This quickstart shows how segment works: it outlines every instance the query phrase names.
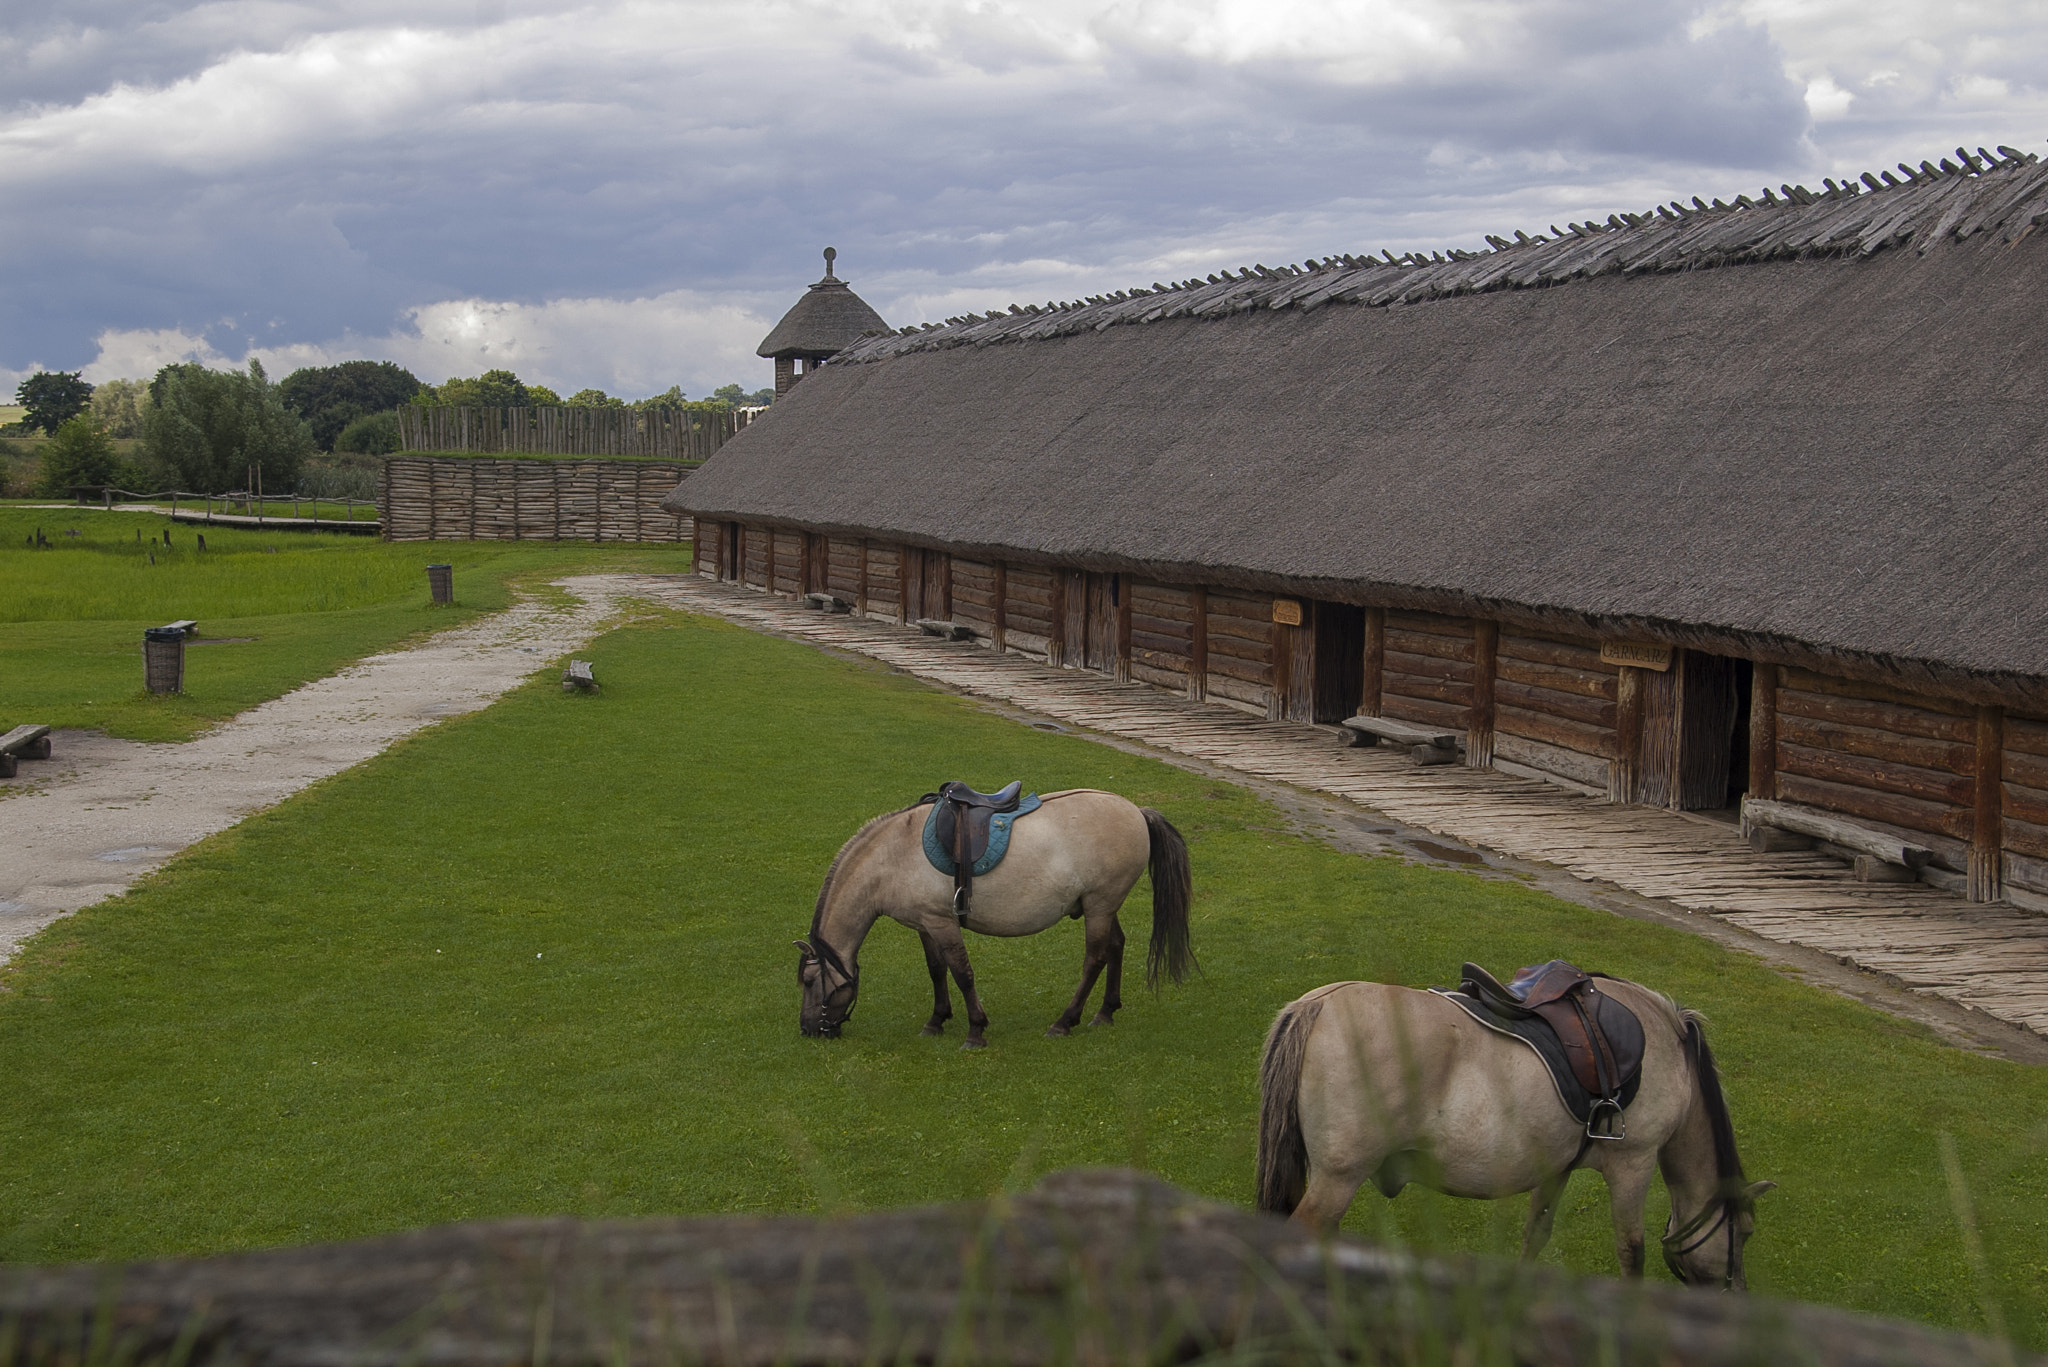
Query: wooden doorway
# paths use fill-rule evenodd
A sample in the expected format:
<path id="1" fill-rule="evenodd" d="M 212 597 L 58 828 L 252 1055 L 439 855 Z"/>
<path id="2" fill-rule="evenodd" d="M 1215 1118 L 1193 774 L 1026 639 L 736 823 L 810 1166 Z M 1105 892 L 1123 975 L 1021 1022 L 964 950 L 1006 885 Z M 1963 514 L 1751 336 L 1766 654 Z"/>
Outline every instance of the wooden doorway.
<path id="1" fill-rule="evenodd" d="M 1062 664 L 1112 674 L 1116 671 L 1118 610 L 1124 586 L 1119 575 L 1082 571 L 1065 571 L 1065 613 Z"/>
<path id="2" fill-rule="evenodd" d="M 1302 623 L 1293 625 L 1276 622 L 1276 656 L 1283 659 L 1285 696 L 1280 715 L 1289 720 L 1333 724 L 1357 714 L 1364 682 L 1365 608 L 1345 604 L 1309 600 L 1301 604 Z"/>
<path id="3" fill-rule="evenodd" d="M 903 574 L 904 620 L 913 622 L 920 620 L 949 620 L 951 615 L 951 556 L 941 551 L 907 547 L 904 552 Z"/>
<path id="4" fill-rule="evenodd" d="M 1641 728 L 1636 767 L 1635 802 L 1679 810 L 1719 810 L 1730 806 L 1731 785 L 1738 779 L 1735 749 L 1746 744 L 1746 734 L 1738 735 L 1743 694 L 1742 661 L 1688 649 L 1674 649 L 1668 670 L 1640 670 Z"/>

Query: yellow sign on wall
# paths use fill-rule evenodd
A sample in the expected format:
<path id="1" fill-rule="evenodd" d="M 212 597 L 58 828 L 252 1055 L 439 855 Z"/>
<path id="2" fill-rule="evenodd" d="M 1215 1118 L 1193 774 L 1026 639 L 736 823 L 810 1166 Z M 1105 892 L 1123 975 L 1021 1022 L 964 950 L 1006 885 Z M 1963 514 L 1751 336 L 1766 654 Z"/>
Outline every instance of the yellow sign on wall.
<path id="1" fill-rule="evenodd" d="M 1600 657 L 1604 663 L 1662 671 L 1669 670 L 1673 657 L 1673 647 L 1667 644 L 1647 642 L 1602 641 Z"/>
<path id="2" fill-rule="evenodd" d="M 1273 601 L 1272 621 L 1279 624 L 1299 626 L 1303 620 L 1303 607 L 1299 600 L 1287 598 L 1277 598 Z"/>

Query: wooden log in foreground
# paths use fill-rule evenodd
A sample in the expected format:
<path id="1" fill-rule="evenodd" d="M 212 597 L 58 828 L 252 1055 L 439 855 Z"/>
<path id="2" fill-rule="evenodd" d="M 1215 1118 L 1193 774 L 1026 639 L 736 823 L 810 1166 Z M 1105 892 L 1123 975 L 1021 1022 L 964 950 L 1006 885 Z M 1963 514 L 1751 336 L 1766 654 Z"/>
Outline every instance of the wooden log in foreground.
<path id="1" fill-rule="evenodd" d="M 1055 1173 L 1022 1197 L 833 1218 L 741 1217 L 595 1222 L 540 1218 L 457 1225 L 356 1242 L 136 1266 L 0 1267 L 0 1363 L 244 1364 L 248 1367 L 509 1367 L 621 1367 L 625 1364 L 822 1367 L 905 1362 L 1080 1367 L 1178 1362 L 1223 1354 L 1258 1362 L 1406 1361 L 1595 1362 L 1697 1365 L 1789 1361 L 1845 1367 L 2012 1362 L 1993 1345 L 1946 1331 L 1806 1305 L 1470 1260 L 1430 1262 L 1347 1239 L 1325 1247 L 1290 1223 L 1198 1197 L 1128 1169 Z"/>

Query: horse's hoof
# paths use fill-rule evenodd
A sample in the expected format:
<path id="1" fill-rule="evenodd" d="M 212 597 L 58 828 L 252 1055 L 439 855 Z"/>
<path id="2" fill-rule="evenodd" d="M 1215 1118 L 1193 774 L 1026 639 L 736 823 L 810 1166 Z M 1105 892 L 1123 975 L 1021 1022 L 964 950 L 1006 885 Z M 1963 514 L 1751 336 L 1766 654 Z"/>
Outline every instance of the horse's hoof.
<path id="1" fill-rule="evenodd" d="M 1113 1025 L 1115 1019 L 1109 1013 L 1099 1012 L 1090 1021 L 1090 1026 L 1106 1026 Z"/>
<path id="2" fill-rule="evenodd" d="M 943 1024 L 929 1023 L 920 1032 L 922 1036 L 931 1037 L 943 1036 L 944 1030 Z"/>
<path id="3" fill-rule="evenodd" d="M 1071 1032 L 1069 1026 L 1056 1022 L 1045 1030 L 1046 1036 L 1055 1038 L 1068 1036 Z"/>
<path id="4" fill-rule="evenodd" d="M 985 1039 L 969 1037 L 961 1046 L 963 1050 L 978 1050 L 987 1047 Z"/>

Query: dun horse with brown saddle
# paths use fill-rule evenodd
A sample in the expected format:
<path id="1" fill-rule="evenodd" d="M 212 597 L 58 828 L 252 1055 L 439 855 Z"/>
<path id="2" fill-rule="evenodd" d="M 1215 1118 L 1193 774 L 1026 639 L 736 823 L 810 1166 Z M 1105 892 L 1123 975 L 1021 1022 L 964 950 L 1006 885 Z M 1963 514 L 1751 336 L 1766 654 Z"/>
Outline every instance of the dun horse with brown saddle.
<path id="1" fill-rule="evenodd" d="M 1547 1243 L 1556 1207 L 1573 1170 L 1599 1170 L 1608 1188 L 1617 1257 L 1625 1274 L 1640 1275 L 1644 1264 L 1644 1214 L 1652 1174 L 1661 1169 L 1672 1205 L 1662 1244 L 1666 1264 L 1681 1281 L 1743 1289 L 1742 1247 L 1754 1228 L 1753 1202 L 1774 1183 L 1746 1181 L 1702 1017 L 1631 981 L 1585 974 L 1560 960 L 1521 971 L 1508 986 L 1468 962 L 1458 989 L 1423 991 L 1372 982 L 1335 982 L 1283 1007 L 1268 1037 L 1262 1065 L 1258 1174 L 1258 1205 L 1332 1232 L 1368 1179 L 1391 1199 L 1411 1180 L 1455 1196 L 1489 1199 L 1530 1192 L 1522 1253 L 1531 1258 Z"/>
<path id="2" fill-rule="evenodd" d="M 802 1034 L 839 1036 L 859 994 L 858 950 L 876 921 L 888 915 L 919 933 L 933 987 L 934 1007 L 923 1033 L 940 1035 L 953 1013 L 947 974 L 961 990 L 968 1017 L 967 1049 L 984 1046 L 988 1017 L 978 997 L 962 931 L 1005 937 L 1034 934 L 1070 917 L 1085 922 L 1082 980 L 1072 1000 L 1046 1033 L 1057 1036 L 1071 1033 L 1099 977 L 1107 973 L 1102 1002 L 1092 1024 L 1109 1025 L 1120 1008 L 1124 936 L 1117 912 L 1140 876 L 1151 869 L 1153 913 L 1146 980 L 1155 987 L 1162 973 L 1178 983 L 1195 964 L 1188 933 L 1191 884 L 1186 842 L 1161 814 L 1108 792 L 1082 789 L 1026 796 L 1018 782 L 990 795 L 950 782 L 913 805 L 870 821 L 843 846 L 824 879 L 808 937 L 798 941 Z"/>

